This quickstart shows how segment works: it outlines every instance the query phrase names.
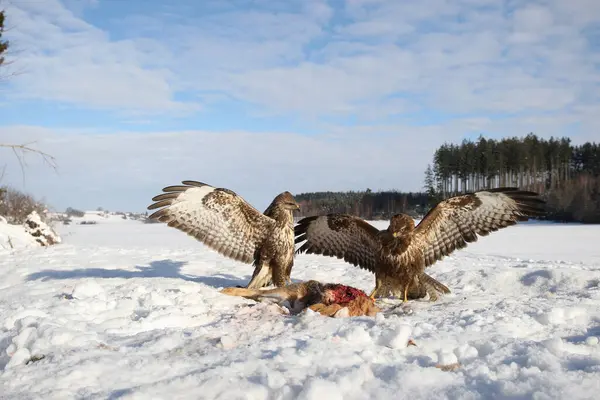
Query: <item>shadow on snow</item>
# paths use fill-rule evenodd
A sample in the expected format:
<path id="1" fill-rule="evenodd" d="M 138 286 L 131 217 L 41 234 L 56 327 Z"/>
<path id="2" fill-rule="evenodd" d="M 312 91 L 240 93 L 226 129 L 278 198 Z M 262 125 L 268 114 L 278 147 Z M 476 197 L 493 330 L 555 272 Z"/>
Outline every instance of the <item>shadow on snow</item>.
<path id="1" fill-rule="evenodd" d="M 49 269 L 30 274 L 26 277 L 28 281 L 40 280 L 44 281 L 51 280 L 86 278 L 102 278 L 106 279 L 117 278 L 125 279 L 138 278 L 168 278 L 181 279 L 198 283 L 202 283 L 215 288 L 240 285 L 245 286 L 250 278 L 250 274 L 243 280 L 238 276 L 220 273 L 209 276 L 194 276 L 181 273 L 181 268 L 189 262 L 185 261 L 158 260 L 150 262 L 147 266 L 140 265 L 136 265 L 134 270 L 114 269 L 92 268 L 83 268 L 71 270 L 55 270 Z"/>

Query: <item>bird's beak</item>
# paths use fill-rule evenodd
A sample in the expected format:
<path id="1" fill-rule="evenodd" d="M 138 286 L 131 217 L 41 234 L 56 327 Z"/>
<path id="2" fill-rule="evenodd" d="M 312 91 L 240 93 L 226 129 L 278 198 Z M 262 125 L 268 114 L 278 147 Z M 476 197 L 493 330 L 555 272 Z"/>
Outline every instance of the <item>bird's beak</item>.
<path id="1" fill-rule="evenodd" d="M 396 238 L 397 238 L 398 234 L 398 232 L 393 232 L 393 237 Z"/>
<path id="2" fill-rule="evenodd" d="M 297 203 L 296 206 L 296 210 L 300 210 L 300 207 Z"/>

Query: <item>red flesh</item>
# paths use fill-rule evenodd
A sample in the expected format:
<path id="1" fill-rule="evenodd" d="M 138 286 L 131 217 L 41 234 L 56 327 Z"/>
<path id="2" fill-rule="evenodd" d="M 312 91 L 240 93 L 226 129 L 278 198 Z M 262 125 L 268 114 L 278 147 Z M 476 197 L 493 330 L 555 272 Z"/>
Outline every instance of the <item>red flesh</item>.
<path id="1" fill-rule="evenodd" d="M 332 292 L 334 300 L 333 299 L 332 303 L 336 303 L 342 305 L 346 304 L 355 299 L 359 297 L 368 297 L 365 292 L 359 289 L 354 288 L 349 286 L 337 284 L 328 285 L 327 291 L 328 290 Z"/>

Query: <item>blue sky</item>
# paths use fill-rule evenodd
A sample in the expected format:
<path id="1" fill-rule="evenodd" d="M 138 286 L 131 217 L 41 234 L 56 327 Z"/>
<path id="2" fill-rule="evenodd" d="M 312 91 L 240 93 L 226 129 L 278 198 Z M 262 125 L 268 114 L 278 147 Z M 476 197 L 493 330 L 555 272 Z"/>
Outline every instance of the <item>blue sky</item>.
<path id="1" fill-rule="evenodd" d="M 570 135 L 575 143 L 599 139 L 600 92 L 599 55 L 600 3 L 593 0 L 501 1 L 497 0 L 415 1 L 373 0 L 200 1 L 74 0 L 5 0 L 13 64 L 0 70 L 0 75 L 9 76 L 0 82 L 0 143 L 36 142 L 36 147 L 57 157 L 58 172 L 47 169 L 39 159 L 29 155 L 24 179 L 12 154 L 0 149 L 1 160 L 7 164 L 1 183 L 28 190 L 58 209 L 68 207 L 143 210 L 160 188 L 189 178 L 234 190 L 262 209 L 279 191 L 386 189 L 421 190 L 424 168 L 442 141 L 460 141 L 463 137 L 523 135 L 533 131 L 544 137 Z"/>

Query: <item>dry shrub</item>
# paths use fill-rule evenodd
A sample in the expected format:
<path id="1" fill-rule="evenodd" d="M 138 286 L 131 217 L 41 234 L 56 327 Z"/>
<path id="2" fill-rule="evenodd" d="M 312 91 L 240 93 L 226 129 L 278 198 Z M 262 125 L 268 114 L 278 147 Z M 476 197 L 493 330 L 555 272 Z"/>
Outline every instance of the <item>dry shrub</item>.
<path id="1" fill-rule="evenodd" d="M 563 184 L 558 188 L 551 191 L 548 196 L 548 218 L 554 220 L 568 222 L 576 221 L 586 223 L 600 223 L 600 176 L 593 176 L 590 174 L 582 174 L 577 177 Z"/>
<path id="2" fill-rule="evenodd" d="M 20 224 L 24 223 L 28 215 L 33 211 L 36 211 L 43 219 L 46 213 L 46 208 L 44 204 L 36 200 L 32 196 L 10 187 L 4 186 L 0 188 L 0 215 L 4 216 L 9 224 Z"/>

